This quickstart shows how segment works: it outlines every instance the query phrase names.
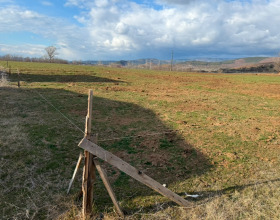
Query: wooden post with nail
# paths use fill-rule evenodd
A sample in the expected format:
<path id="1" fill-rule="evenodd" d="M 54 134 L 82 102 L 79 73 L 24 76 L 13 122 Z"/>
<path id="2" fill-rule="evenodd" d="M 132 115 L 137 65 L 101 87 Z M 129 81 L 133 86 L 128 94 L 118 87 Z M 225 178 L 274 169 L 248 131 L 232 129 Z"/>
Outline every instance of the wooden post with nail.
<path id="1" fill-rule="evenodd" d="M 94 155 L 93 155 L 89 152 L 85 150 L 84 153 L 84 160 L 85 162 L 83 172 L 82 188 L 83 194 L 83 207 L 82 209 L 83 219 L 86 219 L 87 216 L 91 214 L 92 210 L 93 200 L 93 186 L 95 179 L 95 166 L 93 162 Z M 85 138 L 89 140 L 91 135 L 92 110 L 93 92 L 92 90 L 89 90 L 88 101 L 88 109 L 86 118 L 85 129 Z"/>
<path id="2" fill-rule="evenodd" d="M 84 150 L 84 160 L 85 162 L 83 170 L 82 189 L 83 198 L 82 209 L 82 218 L 85 219 L 92 214 L 93 198 L 93 191 L 94 193 L 93 185 L 96 179 L 96 170 L 98 171 L 101 178 L 112 200 L 112 201 L 116 208 L 116 210 L 120 217 L 125 217 L 120 207 L 112 188 L 110 184 L 105 170 L 101 166 L 101 165 L 97 159 L 96 155 L 91 153 L 87 150 Z M 98 140 L 97 134 L 92 138 L 91 131 L 92 112 L 93 94 L 92 90 L 89 90 L 88 101 L 88 109 L 86 118 L 85 129 L 85 134 L 84 139 L 89 141 L 93 141 L 91 143 L 97 144 L 97 138 Z M 70 190 L 76 175 L 82 159 L 82 155 L 80 154 L 78 161 L 71 180 L 68 187 L 67 194 L 68 194 Z"/>

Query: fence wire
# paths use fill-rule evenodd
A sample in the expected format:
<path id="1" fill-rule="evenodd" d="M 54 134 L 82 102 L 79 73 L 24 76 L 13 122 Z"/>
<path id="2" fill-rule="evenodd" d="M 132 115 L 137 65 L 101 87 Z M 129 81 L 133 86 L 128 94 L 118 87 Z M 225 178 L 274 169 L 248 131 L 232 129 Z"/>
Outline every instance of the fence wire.
<path id="1" fill-rule="evenodd" d="M 28 90 L 28 91 L 36 93 L 41 99 L 49 105 L 56 111 L 65 119 L 78 130 L 84 135 L 85 135 L 85 132 L 76 124 L 74 122 L 70 117 L 65 115 L 64 113 L 60 111 L 58 107 L 55 107 L 58 106 L 57 102 L 56 105 L 55 105 L 49 100 L 41 93 L 35 90 Z M 97 141 L 100 142 L 115 141 L 120 140 L 134 138 L 141 138 L 149 136 L 149 137 L 154 136 L 169 134 L 177 132 L 180 132 L 180 130 L 170 130 L 168 131 L 152 133 L 141 135 L 136 135 L 117 137 L 115 138 L 101 139 Z M 26 81 L 22 76 L 21 74 L 18 74 L 19 78 L 23 81 Z M 182 130 L 181 132 L 183 132 Z"/>

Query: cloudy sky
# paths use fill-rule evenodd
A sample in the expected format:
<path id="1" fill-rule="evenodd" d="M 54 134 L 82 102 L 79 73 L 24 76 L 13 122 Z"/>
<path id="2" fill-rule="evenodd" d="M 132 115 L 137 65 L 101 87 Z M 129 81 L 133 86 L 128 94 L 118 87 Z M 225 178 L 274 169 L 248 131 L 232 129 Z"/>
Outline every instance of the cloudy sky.
<path id="1" fill-rule="evenodd" d="M 44 48 L 48 46 L 53 45 L 57 47 L 60 58 L 71 60 L 113 60 L 147 58 L 170 59 L 172 49 L 176 59 L 204 57 L 213 58 L 219 57 L 266 56 L 276 56 L 280 51 L 280 0 L 150 0 L 19 0 L 0 0 L 0 55 L 8 54 L 35 57 L 42 57 L 45 53 Z"/>

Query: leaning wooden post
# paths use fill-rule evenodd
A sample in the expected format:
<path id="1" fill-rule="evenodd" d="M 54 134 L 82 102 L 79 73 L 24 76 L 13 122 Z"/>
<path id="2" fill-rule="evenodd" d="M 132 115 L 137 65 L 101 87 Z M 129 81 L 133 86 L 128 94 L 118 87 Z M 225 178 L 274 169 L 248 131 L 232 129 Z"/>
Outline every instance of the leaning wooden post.
<path id="1" fill-rule="evenodd" d="M 83 196 L 83 207 L 82 209 L 83 219 L 86 219 L 87 215 L 91 214 L 92 209 L 93 199 L 93 184 L 95 180 L 95 167 L 93 161 L 94 156 L 92 154 L 85 150 L 84 153 L 85 163 L 83 173 L 83 180 L 82 184 Z M 88 109 L 86 118 L 85 131 L 85 138 L 89 140 L 90 139 L 91 131 L 92 111 L 92 107 L 93 91 L 89 89 L 88 102 Z"/>
<path id="2" fill-rule="evenodd" d="M 19 69 L 17 69 L 18 79 L 18 88 L 20 88 L 20 74 Z"/>
<path id="3" fill-rule="evenodd" d="M 110 196 L 118 214 L 120 215 L 120 217 L 124 218 L 124 215 L 120 207 L 113 190 L 109 182 L 106 172 L 101 166 L 96 156 L 96 158 L 94 158 L 94 163 L 99 174 Z"/>
<path id="4" fill-rule="evenodd" d="M 96 156 L 95 156 L 94 160 L 94 164 L 104 184 L 105 188 L 106 188 L 111 199 L 116 209 L 116 210 L 120 217 L 124 218 L 124 215 L 120 207 L 114 192 L 111 186 L 105 170 L 101 167 L 101 165 L 98 160 Z M 94 140 L 95 144 L 97 144 L 98 140 L 98 135 L 97 133 Z"/>
<path id="5" fill-rule="evenodd" d="M 79 167 L 81 163 L 83 157 L 82 153 L 80 153 L 77 164 L 76 163 L 76 167 L 73 174 L 72 179 L 71 179 L 68 187 L 67 194 L 69 194 L 70 190 L 75 178 Z"/>

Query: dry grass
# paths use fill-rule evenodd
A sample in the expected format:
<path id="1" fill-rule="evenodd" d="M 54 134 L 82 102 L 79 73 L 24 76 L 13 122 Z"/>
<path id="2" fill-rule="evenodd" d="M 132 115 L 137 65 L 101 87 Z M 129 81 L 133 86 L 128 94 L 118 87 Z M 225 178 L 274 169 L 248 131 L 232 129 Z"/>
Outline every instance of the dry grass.
<path id="1" fill-rule="evenodd" d="M 141 219 L 155 219 L 159 218 L 166 219 L 228 219 L 279 219 L 280 215 L 278 208 L 280 202 L 279 183 L 280 179 L 273 179 L 277 173 L 278 169 L 271 176 L 270 180 L 265 179 L 250 183 L 226 189 L 210 192 L 205 192 L 204 198 L 192 207 L 191 208 L 175 207 L 168 207 L 149 216 L 141 216 Z M 258 177 L 261 178 L 261 173 Z M 267 179 L 267 174 L 264 175 Z"/>
<path id="2" fill-rule="evenodd" d="M 4 68 L 0 66 L 0 87 L 5 87 L 9 85 L 8 82 L 8 77 Z"/>
<path id="3" fill-rule="evenodd" d="M 40 64 L 14 63 L 15 68 L 21 69 L 26 80 L 23 80 L 21 89 L 16 88 L 16 80 L 12 78 L 8 87 L 0 88 L 0 149 L 0 181 L 1 189 L 0 214 L 3 219 L 80 219 L 81 202 L 75 198 L 80 189 L 81 169 L 69 197 L 65 193 L 77 159 L 79 150 L 76 146 L 82 135 L 33 91 L 39 91 L 75 122 L 82 129 L 84 125 L 88 89 L 94 89 L 94 114 L 93 133 L 99 133 L 99 139 L 107 139 L 172 130 L 174 134 L 143 138 L 129 138 L 120 140 L 99 142 L 101 146 L 121 157 L 162 183 L 167 183 L 169 188 L 184 197 L 186 193 L 203 195 L 196 199 L 187 198 L 193 206 L 186 208 L 179 207 L 109 166 L 106 167 L 110 180 L 128 219 L 279 219 L 279 190 L 280 116 L 279 112 L 280 96 L 280 79 L 278 75 L 238 75 L 181 73 L 87 67 L 66 65 L 46 65 L 47 71 Z M 96 218 L 117 219 L 110 200 L 99 178 L 96 183 L 94 215 Z"/>
<path id="4" fill-rule="evenodd" d="M 53 219 L 60 214 L 63 209 L 71 205 L 60 195 L 53 192 L 64 190 L 64 185 L 63 181 L 67 182 L 67 180 L 59 180 L 51 181 L 56 174 L 55 170 L 50 172 L 42 173 L 38 172 L 38 168 L 43 161 L 48 159 L 46 155 L 50 152 L 44 152 L 44 149 L 34 145 L 28 136 L 25 126 L 27 119 L 30 123 L 40 117 L 40 112 L 27 111 L 28 116 L 22 117 L 25 111 L 24 100 L 27 100 L 28 95 L 19 90 L 15 89 L 15 86 L 11 85 L 8 87 L 0 88 L 1 99 L 0 104 L 1 117 L 0 120 L 0 132 L 1 136 L 0 143 L 1 150 L 0 155 L 0 174 L 1 178 L 0 183 L 0 195 L 1 219 Z"/>

